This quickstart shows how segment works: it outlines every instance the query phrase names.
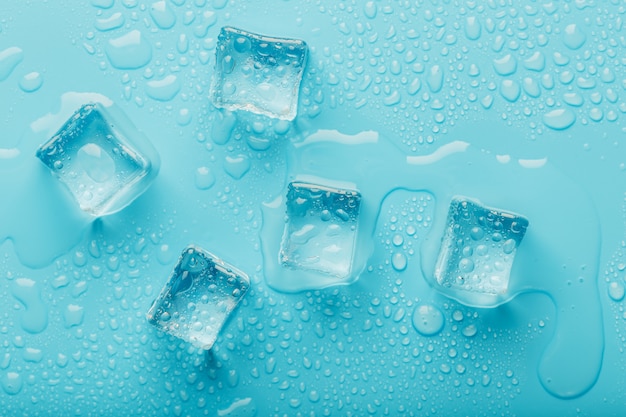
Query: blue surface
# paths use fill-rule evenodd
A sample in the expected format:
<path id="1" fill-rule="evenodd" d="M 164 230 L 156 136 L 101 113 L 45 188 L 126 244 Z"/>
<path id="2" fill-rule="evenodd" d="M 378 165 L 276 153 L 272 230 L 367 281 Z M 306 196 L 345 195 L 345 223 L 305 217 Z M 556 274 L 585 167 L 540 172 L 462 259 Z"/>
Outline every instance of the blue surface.
<path id="1" fill-rule="evenodd" d="M 347 2 L 186 0 L 144 3 L 134 0 L 6 2 L 0 8 L 0 278 L 0 403 L 1 415 L 291 415 L 622 415 L 626 401 L 624 283 L 626 272 L 626 176 L 623 20 L 626 10 L 621 3 L 549 2 L 518 6 L 471 3 Z M 95 221 L 87 217 L 34 154 L 84 102 L 112 102 L 146 135 L 161 156 L 161 170 L 149 190 L 122 211 Z M 491 310 L 467 307 L 436 292 L 433 274 L 450 201 L 455 194 L 477 199 L 483 204 L 524 215 L 531 223 L 514 260 L 507 300 Z M 353 269 L 363 273 L 343 285 L 312 291 L 313 276 L 294 283 L 281 269 L 278 256 L 284 226 L 287 183 L 320 179 L 334 187 L 352 183 L 362 196 Z M 209 100 L 219 30 L 224 26 L 308 43 L 309 52 L 295 121 L 272 120 L 262 115 L 217 111 Z M 157 330 L 145 320 L 146 312 L 167 281 L 181 250 L 193 241 L 251 276 L 251 286 L 208 355 Z"/>

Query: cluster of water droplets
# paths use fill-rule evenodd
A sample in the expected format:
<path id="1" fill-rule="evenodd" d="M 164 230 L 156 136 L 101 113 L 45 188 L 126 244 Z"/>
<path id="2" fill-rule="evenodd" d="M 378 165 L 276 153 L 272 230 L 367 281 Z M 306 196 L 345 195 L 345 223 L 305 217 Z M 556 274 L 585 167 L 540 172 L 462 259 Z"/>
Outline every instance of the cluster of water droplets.
<path id="1" fill-rule="evenodd" d="M 418 277 L 417 250 L 430 225 L 434 202 L 427 193 L 396 192 L 383 203 L 376 234 L 378 248 L 360 282 L 350 287 L 286 296 L 267 289 L 257 259 L 247 261 L 254 286 L 208 356 L 152 329 L 142 316 L 167 276 L 179 251 L 200 221 L 178 228 L 179 219 L 192 210 L 155 212 L 139 225 L 125 223 L 123 216 L 97 224 L 85 242 L 41 271 L 31 271 L 6 254 L 0 261 L 0 276 L 11 290 L 0 299 L 9 309 L 0 314 L 3 354 L 0 358 L 0 386 L 10 399 L 0 401 L 8 413 L 43 405 L 51 412 L 85 414 L 95 408 L 107 414 L 140 407 L 148 415 L 194 415 L 200 413 L 234 416 L 301 414 L 315 408 L 321 415 L 342 414 L 420 415 L 450 412 L 452 398 L 458 413 L 480 412 L 476 405 L 487 390 L 489 407 L 502 415 L 521 392 L 519 377 L 529 360 L 521 346 L 544 345 L 547 320 L 537 312 L 528 323 L 507 324 L 488 313 L 470 309 L 436 296 Z M 448 8 L 427 4 L 363 2 L 288 3 L 295 23 L 310 32 L 311 60 L 302 86 L 299 119 L 292 123 L 214 110 L 207 100 L 218 28 L 252 5 L 228 0 L 181 0 L 142 2 L 135 0 L 91 0 L 92 25 L 77 41 L 105 75 L 119 80 L 119 97 L 128 105 L 157 115 L 179 135 L 167 140 L 194 141 L 197 151 L 181 176 L 196 189 L 187 202 L 208 216 L 219 216 L 223 224 L 202 236 L 221 245 L 221 232 L 237 235 L 250 253 L 258 253 L 259 204 L 280 190 L 284 177 L 284 142 L 296 140 L 311 120 L 368 109 L 412 151 L 433 143 L 449 127 L 485 112 L 539 135 L 546 130 L 564 130 L 573 126 L 618 121 L 626 110 L 617 69 L 623 62 L 620 56 L 623 7 L 552 3 L 516 8 L 501 2 L 464 2 Z M 36 93 L 43 84 L 43 70 L 25 66 L 28 52 L 17 45 L 0 50 L 0 82 L 14 82 L 26 93 Z M 622 244 L 608 268 L 606 289 L 615 306 L 620 337 L 623 343 L 624 249 Z M 337 43 L 319 48 L 313 35 L 329 28 L 337 32 Z M 259 403 L 259 388 L 271 394 L 270 404 Z"/>
<path id="2" fill-rule="evenodd" d="M 547 130 L 565 130 L 577 121 L 582 125 L 597 123 L 603 120 L 614 122 L 626 112 L 626 103 L 620 93 L 619 69 L 623 63 L 618 51 L 624 41 L 620 34 L 625 11 L 623 5 L 591 5 L 580 2 L 574 4 L 550 2 L 516 8 L 504 2 L 455 2 L 455 6 L 424 4 L 417 6 L 409 2 L 383 5 L 371 1 L 359 6 L 344 2 L 319 7 L 320 12 L 327 14 L 339 36 L 338 46 L 319 51 L 319 65 L 323 66 L 331 98 L 327 105 L 330 109 L 346 105 L 358 109 L 367 104 L 381 109 L 382 118 L 400 135 L 409 131 L 404 143 L 413 150 L 420 144 L 432 142 L 438 133 L 445 133 L 448 127 L 487 111 L 509 124 L 530 129 L 533 138 Z"/>

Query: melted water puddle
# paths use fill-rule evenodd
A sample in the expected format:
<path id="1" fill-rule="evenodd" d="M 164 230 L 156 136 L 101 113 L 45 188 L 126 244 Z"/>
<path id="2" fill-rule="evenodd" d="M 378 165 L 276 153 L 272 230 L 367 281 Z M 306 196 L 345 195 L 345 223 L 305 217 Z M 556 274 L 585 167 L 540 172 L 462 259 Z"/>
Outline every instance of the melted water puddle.
<path id="1" fill-rule="evenodd" d="M 384 198 L 395 189 L 430 192 L 435 200 L 434 222 L 421 248 L 422 276 L 414 279 L 431 279 L 443 232 L 449 203 L 454 195 L 464 195 L 479 199 L 486 204 L 525 214 L 531 221 L 524 243 L 518 250 L 511 275 L 510 299 L 523 292 L 540 292 L 548 295 L 557 307 L 557 324 L 555 333 L 538 366 L 538 374 L 543 387 L 555 397 L 572 398 L 582 395 L 594 385 L 601 369 L 604 341 L 601 308 L 597 285 L 600 240 L 599 223 L 594 207 L 583 191 L 570 179 L 551 165 L 547 158 L 535 159 L 516 159 L 510 155 L 496 155 L 460 140 L 443 145 L 427 156 L 406 156 L 376 132 L 370 131 L 348 136 L 334 130 L 319 130 L 288 150 L 290 158 L 288 180 L 307 178 L 355 184 L 363 196 L 354 269 L 361 272 L 373 250 L 374 232 L 377 217 Z M 284 207 L 283 196 L 265 205 L 262 238 L 266 280 L 270 286 L 280 291 L 295 292 L 332 285 L 306 276 L 296 282 L 286 268 L 281 268 L 277 255 L 284 223 Z"/>

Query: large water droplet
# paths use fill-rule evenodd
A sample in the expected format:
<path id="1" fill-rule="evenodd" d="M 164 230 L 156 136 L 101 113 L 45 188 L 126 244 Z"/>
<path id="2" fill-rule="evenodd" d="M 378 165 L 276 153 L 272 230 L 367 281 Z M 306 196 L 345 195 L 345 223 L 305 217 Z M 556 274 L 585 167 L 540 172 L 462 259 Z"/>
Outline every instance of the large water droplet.
<path id="1" fill-rule="evenodd" d="M 575 114 L 571 110 L 567 109 L 556 109 L 544 114 L 543 119 L 544 124 L 549 127 L 556 130 L 563 130 L 568 128 L 575 122 L 576 118 Z"/>
<path id="2" fill-rule="evenodd" d="M 23 53 L 21 49 L 17 47 L 10 47 L 1 51 L 0 52 L 0 81 L 4 81 L 8 78 L 15 68 L 23 59 Z"/>
<path id="3" fill-rule="evenodd" d="M 611 282 L 609 285 L 608 289 L 608 293 L 611 299 L 618 302 L 624 299 L 625 294 L 625 290 L 624 285 L 619 282 Z"/>
<path id="4" fill-rule="evenodd" d="M 24 92 L 29 93 L 37 91 L 41 87 L 43 83 L 43 78 L 39 72 L 30 72 L 22 77 L 22 78 L 19 82 L 20 87 Z"/>
<path id="5" fill-rule="evenodd" d="M 181 83 L 175 75 L 169 75 L 160 80 L 154 80 L 147 82 L 146 87 L 146 92 L 148 96 L 156 100 L 163 101 L 168 101 L 172 99 L 177 95 L 181 88 Z"/>
<path id="6" fill-rule="evenodd" d="M 250 169 L 251 163 L 248 157 L 244 155 L 240 155 L 233 157 L 227 156 L 225 160 L 224 169 L 226 173 L 230 176 L 235 179 L 239 179 L 243 177 L 248 171 Z"/>
<path id="7" fill-rule="evenodd" d="M 148 64 L 152 57 L 152 47 L 139 30 L 132 30 L 132 31 L 119 37 L 110 40 L 106 46 L 105 51 L 109 60 L 114 67 L 120 69 L 138 69 Z"/>
<path id="8" fill-rule="evenodd" d="M 545 67 L 545 56 L 540 52 L 535 52 L 533 55 L 524 61 L 524 66 L 528 69 L 534 71 L 543 71 Z"/>
<path id="9" fill-rule="evenodd" d="M 155 2 L 151 6 L 150 11 L 150 15 L 157 26 L 162 29 L 169 29 L 173 27 L 176 21 L 176 15 L 164 0 Z"/>
<path id="10" fill-rule="evenodd" d="M 579 49 L 586 41 L 586 36 L 577 24 L 570 24 L 565 27 L 564 31 L 563 40 L 565 45 L 569 48 L 573 50 Z"/>
<path id="11" fill-rule="evenodd" d="M 21 391 L 23 384 L 22 380 L 21 375 L 15 372 L 9 372 L 4 375 L 0 381 L 3 389 L 7 394 L 12 395 L 16 395 Z"/>
<path id="12" fill-rule="evenodd" d="M 508 54 L 503 57 L 499 59 L 494 59 L 493 63 L 495 71 L 500 75 L 505 76 L 513 74 L 517 68 L 517 62 L 515 58 L 512 54 Z"/>
<path id="13" fill-rule="evenodd" d="M 391 262 L 394 269 L 399 272 L 403 271 L 406 269 L 408 262 L 407 263 L 407 258 L 405 254 L 401 252 L 397 252 L 392 255 L 392 257 Z"/>
<path id="14" fill-rule="evenodd" d="M 48 321 L 48 315 L 47 310 L 41 298 L 40 294 L 39 287 L 34 280 L 27 278 L 17 278 L 12 285 L 12 292 L 15 298 L 21 302 L 24 306 L 26 310 L 22 313 L 21 320 L 21 325 L 24 330 L 33 334 L 42 332 L 47 327 Z"/>
<path id="15" fill-rule="evenodd" d="M 207 167 L 204 166 L 197 169 L 195 175 L 195 184 L 198 189 L 205 190 L 211 188 L 215 183 L 216 179 L 211 170 Z"/>
<path id="16" fill-rule="evenodd" d="M 112 30 L 117 29 L 123 26 L 125 21 L 123 14 L 121 12 L 117 12 L 106 18 L 102 18 L 96 19 L 95 26 L 97 30 L 104 32 Z"/>
<path id="17" fill-rule="evenodd" d="M 476 40 L 480 38 L 481 32 L 481 25 L 479 21 L 476 17 L 472 16 L 466 19 L 465 31 L 466 37 L 470 40 Z"/>
<path id="18" fill-rule="evenodd" d="M 436 307 L 430 304 L 421 304 L 416 307 L 412 319 L 414 326 L 419 333 L 425 336 L 432 336 L 440 332 L 444 325 L 444 317 L 442 312 Z"/>
<path id="19" fill-rule="evenodd" d="M 516 101 L 518 99 L 521 90 L 519 84 L 513 80 L 508 79 L 502 81 L 500 91 L 502 95 L 507 101 L 512 102 Z"/>
<path id="20" fill-rule="evenodd" d="M 443 85 L 443 69 L 438 65 L 434 65 L 430 70 L 427 78 L 427 82 L 429 87 L 433 93 L 439 92 Z"/>

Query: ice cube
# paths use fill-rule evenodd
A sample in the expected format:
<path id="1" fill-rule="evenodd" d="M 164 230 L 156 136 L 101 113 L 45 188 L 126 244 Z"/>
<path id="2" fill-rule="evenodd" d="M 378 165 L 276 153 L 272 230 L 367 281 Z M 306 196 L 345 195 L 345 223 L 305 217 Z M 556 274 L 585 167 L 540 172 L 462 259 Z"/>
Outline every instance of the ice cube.
<path id="1" fill-rule="evenodd" d="M 291 182 L 288 186 L 286 203 L 287 217 L 280 250 L 280 262 L 285 267 L 315 271 L 339 278 L 347 278 L 351 272 L 357 233 L 357 228 L 361 197 L 359 191 L 329 187 L 303 182 Z"/>
<path id="2" fill-rule="evenodd" d="M 154 301 L 147 314 L 148 321 L 164 332 L 182 339 L 201 349 L 208 350 L 213 346 L 223 325 L 249 288 L 250 282 L 247 275 L 208 252 L 194 245 L 191 245 L 184 249 L 172 274 L 158 297 Z"/>
<path id="3" fill-rule="evenodd" d="M 508 289 L 510 274 L 516 252 L 524 236 L 529 223 L 527 219 L 519 215 L 484 206 L 479 201 L 461 197 L 454 197 L 451 202 L 441 246 L 434 273 L 437 283 L 456 298 L 466 300 L 472 305 L 491 304 L 493 299 L 505 295 Z"/>
<path id="4" fill-rule="evenodd" d="M 270 37 L 249 32 L 231 27 L 223 27 L 218 37 L 215 72 L 211 89 L 211 98 L 216 107 L 231 110 L 244 110 L 284 120 L 292 120 L 296 117 L 299 91 L 309 49 L 303 40 Z"/>
<path id="5" fill-rule="evenodd" d="M 82 105 L 51 139 L 38 148 L 36 155 L 67 187 L 78 203 L 81 209 L 95 216 L 100 216 L 113 213 L 124 208 L 145 191 L 159 171 L 159 156 L 152 146 L 147 140 L 120 111 L 106 108 L 97 102 Z"/>

